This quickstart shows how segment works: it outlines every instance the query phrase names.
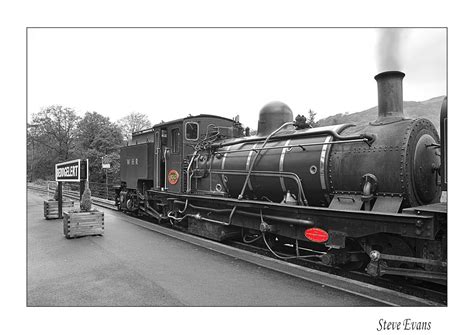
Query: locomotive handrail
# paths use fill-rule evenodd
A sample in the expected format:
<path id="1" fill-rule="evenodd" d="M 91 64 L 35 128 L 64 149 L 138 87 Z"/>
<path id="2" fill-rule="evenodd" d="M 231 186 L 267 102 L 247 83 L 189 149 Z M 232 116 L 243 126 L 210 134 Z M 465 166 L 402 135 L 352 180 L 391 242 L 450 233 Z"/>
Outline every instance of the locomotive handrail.
<path id="1" fill-rule="evenodd" d="M 355 143 L 357 143 L 364 142 L 368 144 L 369 140 L 364 138 L 365 139 L 360 139 L 340 141 L 322 142 L 317 142 L 301 144 L 276 146 L 275 147 L 255 148 L 241 149 L 231 150 L 225 151 L 225 153 L 229 153 L 244 152 L 253 151 L 255 152 L 265 150 L 277 149 L 281 149 L 285 148 L 290 150 L 295 147 L 299 147 L 305 150 L 304 146 L 305 147 L 310 146 L 321 146 L 331 144 Z M 221 151 L 214 154 L 218 155 L 222 155 Z"/>
<path id="2" fill-rule="evenodd" d="M 302 137 L 314 135 L 329 135 L 338 140 L 339 141 L 355 140 L 366 139 L 369 146 L 375 141 L 375 134 L 362 134 L 347 136 L 343 136 L 339 134 L 333 129 L 322 129 L 320 130 L 316 130 L 309 132 L 293 132 L 272 137 L 272 139 L 276 140 L 281 139 Z M 253 138 L 243 138 L 239 140 L 226 142 L 222 143 L 216 143 L 211 145 L 211 149 L 217 149 L 219 148 L 237 144 L 246 143 L 258 142 L 265 141 L 266 137 L 255 137 Z M 347 126 L 353 126 L 352 124 Z M 316 127 L 311 129 L 317 129 Z"/>
<path id="3" fill-rule="evenodd" d="M 191 191 L 191 183 L 192 173 L 190 173 L 191 167 L 192 169 L 192 164 L 194 163 L 194 159 L 198 156 L 198 152 L 196 149 L 193 154 L 189 164 L 188 163 L 186 178 L 186 193 L 192 192 Z"/>
<path id="4" fill-rule="evenodd" d="M 167 159 L 168 161 L 167 153 L 171 150 L 168 148 L 167 147 L 164 151 L 164 169 L 166 174 L 167 172 L 167 164 L 168 166 Z M 167 190 L 167 177 L 165 174 L 164 179 L 164 189 Z"/>

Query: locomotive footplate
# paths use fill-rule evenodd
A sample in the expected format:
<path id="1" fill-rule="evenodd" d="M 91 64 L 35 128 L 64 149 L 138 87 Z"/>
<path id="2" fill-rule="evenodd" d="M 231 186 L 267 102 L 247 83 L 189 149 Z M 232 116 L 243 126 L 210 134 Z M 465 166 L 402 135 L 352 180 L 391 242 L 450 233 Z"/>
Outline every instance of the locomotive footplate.
<path id="1" fill-rule="evenodd" d="M 293 205 L 263 201 L 227 198 L 220 198 L 190 194 L 178 195 L 156 190 L 149 190 L 151 198 L 174 198 L 169 203 L 181 212 L 181 216 L 185 215 L 183 209 L 185 201 L 191 205 L 187 208 L 189 215 L 199 215 L 198 218 L 208 222 L 213 221 L 225 225 L 233 225 L 258 230 L 262 220 L 273 226 L 279 235 L 308 242 L 305 232 L 308 228 L 319 228 L 325 230 L 329 236 L 324 246 L 338 249 L 345 247 L 345 239 L 350 238 L 358 238 L 379 233 L 388 233 L 406 237 L 412 237 L 425 240 L 434 240 L 439 227 L 439 223 L 434 215 L 388 213 L 352 210 L 340 210 L 328 208 Z"/>
<path id="2" fill-rule="evenodd" d="M 426 215 L 432 215 L 437 217 L 440 221 L 444 220 L 445 222 L 447 215 L 447 203 L 445 202 L 443 203 L 437 203 L 426 205 L 415 207 L 407 208 L 403 209 L 403 213 L 407 214 Z"/>

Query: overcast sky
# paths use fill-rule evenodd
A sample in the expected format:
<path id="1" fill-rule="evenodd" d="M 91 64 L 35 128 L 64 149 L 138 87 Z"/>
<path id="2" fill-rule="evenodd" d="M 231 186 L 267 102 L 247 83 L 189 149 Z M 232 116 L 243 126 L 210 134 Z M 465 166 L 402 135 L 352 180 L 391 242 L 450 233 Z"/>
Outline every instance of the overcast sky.
<path id="1" fill-rule="evenodd" d="M 87 111 L 95 111 L 115 121 L 132 112 L 146 113 L 153 124 L 186 116 L 190 114 L 208 113 L 231 117 L 238 115 L 245 126 L 256 128 L 259 109 L 269 101 L 280 100 L 289 105 L 295 115 L 305 113 L 310 109 L 316 111 L 319 118 L 339 113 L 356 112 L 375 106 L 377 102 L 376 82 L 373 78 L 378 72 L 386 70 L 403 70 L 406 74 L 404 85 L 404 100 L 419 101 L 446 94 L 446 29 L 407 29 L 397 31 L 399 68 L 383 68 L 394 66 L 381 64 L 377 52 L 389 49 L 385 44 L 380 44 L 381 30 L 375 29 L 331 29 L 28 29 L 28 108 L 29 116 L 47 105 L 58 104 L 74 108 L 81 116 Z"/>

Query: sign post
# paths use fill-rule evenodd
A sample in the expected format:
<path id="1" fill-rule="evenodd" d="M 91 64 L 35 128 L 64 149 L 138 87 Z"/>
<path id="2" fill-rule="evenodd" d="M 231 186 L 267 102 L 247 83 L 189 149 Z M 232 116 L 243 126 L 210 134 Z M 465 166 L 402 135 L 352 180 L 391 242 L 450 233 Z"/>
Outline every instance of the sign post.
<path id="1" fill-rule="evenodd" d="M 58 190 L 58 213 L 60 220 L 62 217 L 62 207 L 63 203 L 62 198 L 62 182 L 58 182 L 58 186 L 57 184 Z"/>
<path id="2" fill-rule="evenodd" d="M 103 156 L 102 157 L 102 167 L 105 171 L 106 183 L 106 197 L 108 200 L 108 182 L 107 169 L 110 169 L 110 160 L 107 155 Z"/>
<path id="3" fill-rule="evenodd" d="M 56 164 L 55 167 L 55 179 L 58 184 L 58 197 L 59 195 L 58 204 L 59 218 L 62 218 L 62 182 L 80 182 L 80 201 L 82 198 L 82 194 L 84 190 L 84 181 L 88 179 L 88 159 L 84 160 L 79 159 Z"/>

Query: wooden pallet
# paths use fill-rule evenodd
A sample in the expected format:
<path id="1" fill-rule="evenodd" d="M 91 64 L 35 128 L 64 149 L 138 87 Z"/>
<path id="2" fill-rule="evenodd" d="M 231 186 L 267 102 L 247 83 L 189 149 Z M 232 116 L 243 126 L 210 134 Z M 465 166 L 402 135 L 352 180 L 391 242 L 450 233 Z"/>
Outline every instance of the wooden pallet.
<path id="1" fill-rule="evenodd" d="M 44 217 L 47 219 L 58 219 L 59 217 L 58 205 L 58 201 L 50 200 L 45 200 L 44 203 Z M 63 213 L 72 210 L 74 207 L 74 202 L 69 200 L 64 200 L 62 205 Z"/>
<path id="2" fill-rule="evenodd" d="M 104 232 L 104 213 L 97 210 L 87 212 L 70 212 L 64 213 L 63 220 L 63 232 L 67 239 L 71 238 L 83 236 L 96 235 L 102 235 Z"/>

